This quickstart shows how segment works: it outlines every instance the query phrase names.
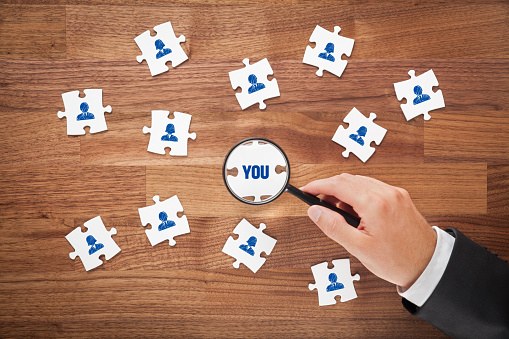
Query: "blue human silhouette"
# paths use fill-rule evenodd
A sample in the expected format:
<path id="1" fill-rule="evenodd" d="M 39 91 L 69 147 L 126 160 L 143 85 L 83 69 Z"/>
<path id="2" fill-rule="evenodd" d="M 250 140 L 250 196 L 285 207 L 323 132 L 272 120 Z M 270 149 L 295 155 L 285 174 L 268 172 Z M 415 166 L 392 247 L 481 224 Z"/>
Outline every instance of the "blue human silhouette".
<path id="1" fill-rule="evenodd" d="M 344 288 L 344 285 L 342 283 L 338 283 L 337 280 L 337 275 L 334 273 L 330 273 L 328 278 L 331 284 L 328 285 L 326 291 L 329 292 L 342 289 Z"/>
<path id="2" fill-rule="evenodd" d="M 352 134 L 348 137 L 351 137 L 349 138 L 355 141 L 362 146 L 364 146 L 364 141 L 362 138 L 366 136 L 367 130 L 368 129 L 364 126 L 362 126 L 358 129 L 357 134 Z"/>
<path id="3" fill-rule="evenodd" d="M 418 85 L 414 87 L 414 90 L 413 90 L 416 95 L 416 98 L 414 98 L 413 103 L 413 105 L 416 105 L 423 102 L 427 101 L 431 99 L 429 95 L 421 93 L 423 92 L 422 88 Z"/>
<path id="4" fill-rule="evenodd" d="M 176 224 L 175 222 L 171 220 L 167 220 L 168 218 L 168 216 L 166 212 L 163 211 L 159 213 L 159 218 L 162 223 L 158 226 L 158 231 L 162 231 L 168 228 L 175 226 Z"/>
<path id="5" fill-rule="evenodd" d="M 239 246 L 239 248 L 252 256 L 254 256 L 255 252 L 253 248 L 254 247 L 255 247 L 257 242 L 257 238 L 255 236 L 251 236 L 247 241 L 247 244 L 243 244 Z"/>
<path id="6" fill-rule="evenodd" d="M 90 120 L 95 119 L 95 115 L 90 112 L 88 112 L 89 108 L 89 106 L 86 102 L 82 102 L 80 106 L 81 113 L 77 116 L 77 121 L 86 120 Z"/>
<path id="7" fill-rule="evenodd" d="M 161 137 L 162 142 L 163 141 L 167 141 L 178 142 L 178 139 L 176 135 L 174 135 L 175 131 L 175 127 L 174 124 L 170 123 L 166 125 L 166 134 Z"/>
<path id="8" fill-rule="evenodd" d="M 164 42 L 160 39 L 159 39 L 155 41 L 155 46 L 158 51 L 156 55 L 156 59 L 159 59 L 173 52 L 172 51 L 170 48 L 165 48 L 165 46 Z"/>
<path id="9" fill-rule="evenodd" d="M 249 74 L 248 80 L 251 85 L 248 90 L 248 94 L 251 94 L 256 92 L 260 90 L 265 88 L 265 86 L 263 83 L 259 83 L 257 82 L 257 78 L 255 74 L 251 74 L 250 76 Z"/>
<path id="10" fill-rule="evenodd" d="M 333 62 L 335 61 L 335 57 L 331 54 L 334 53 L 334 44 L 332 43 L 327 43 L 326 47 L 325 48 L 325 52 L 320 53 L 318 56 L 320 58 Z"/>
<path id="11" fill-rule="evenodd" d="M 96 252 L 105 247 L 104 246 L 104 245 L 100 243 L 97 243 L 97 241 L 92 235 L 88 235 L 86 239 L 88 246 L 90 246 L 88 254 L 91 255 Z"/>

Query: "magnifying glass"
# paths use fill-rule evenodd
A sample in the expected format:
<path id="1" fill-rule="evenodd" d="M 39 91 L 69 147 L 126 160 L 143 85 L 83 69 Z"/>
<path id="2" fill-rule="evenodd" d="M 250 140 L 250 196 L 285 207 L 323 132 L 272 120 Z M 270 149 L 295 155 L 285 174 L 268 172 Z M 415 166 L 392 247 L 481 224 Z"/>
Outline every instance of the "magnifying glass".
<path id="1" fill-rule="evenodd" d="M 342 215 L 348 223 L 354 227 L 359 225 L 360 219 L 345 211 L 317 197 L 302 191 L 289 183 L 290 173 L 290 165 L 287 156 L 279 146 L 272 141 L 262 138 L 248 138 L 237 143 L 228 153 L 225 158 L 223 168 L 223 179 L 228 190 L 235 198 L 244 203 L 252 205 L 262 205 L 275 200 L 284 192 L 288 192 L 309 205 L 319 205 L 327 208 Z"/>

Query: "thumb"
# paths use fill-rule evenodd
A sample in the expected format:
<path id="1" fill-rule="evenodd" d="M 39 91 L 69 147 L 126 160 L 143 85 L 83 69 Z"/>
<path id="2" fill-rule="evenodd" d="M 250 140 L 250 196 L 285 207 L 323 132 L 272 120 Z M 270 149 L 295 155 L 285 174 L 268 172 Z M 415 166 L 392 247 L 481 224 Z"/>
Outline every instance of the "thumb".
<path id="1" fill-rule="evenodd" d="M 341 215 L 327 208 L 318 205 L 314 205 L 308 208 L 308 215 L 313 222 L 324 232 L 324 234 L 344 247 L 348 250 L 354 246 L 358 245 L 361 233 L 355 228 L 349 225 Z"/>

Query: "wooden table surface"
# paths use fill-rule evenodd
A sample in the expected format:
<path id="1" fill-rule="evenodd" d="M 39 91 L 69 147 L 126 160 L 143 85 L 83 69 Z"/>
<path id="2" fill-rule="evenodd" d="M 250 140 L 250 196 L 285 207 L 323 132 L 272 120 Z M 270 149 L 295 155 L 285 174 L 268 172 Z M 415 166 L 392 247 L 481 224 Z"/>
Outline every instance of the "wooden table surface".
<path id="1" fill-rule="evenodd" d="M 236 201 L 225 188 L 221 176 L 222 160 L 231 146 L 241 139 L 254 136 L 268 137 L 282 146 L 292 165 L 292 183 L 296 186 L 344 172 L 367 175 L 408 190 L 429 224 L 456 228 L 504 258 L 509 258 L 509 19 L 509 4 L 505 1 L 394 1 L 382 4 L 375 2 L 281 0 L 268 2 L 196 0 L 171 2 L 148 0 L 143 7 L 132 0 L 4 1 L 0 8 L 0 266 L 0 336 L 5 337 L 33 336 L 54 337 L 147 337 L 152 336 L 243 337 L 441 337 L 443 333 L 405 311 L 394 286 L 374 276 L 339 245 L 328 239 L 306 216 L 307 205 L 287 194 L 268 205 L 252 207 Z M 170 19 L 177 35 L 185 34 L 188 62 L 152 78 L 146 63 L 137 64 L 138 47 L 133 40 L 138 34 Z M 113 238 L 123 251 L 96 269 L 86 273 L 79 258 L 74 261 L 68 257 L 73 250 L 64 235 L 97 215 L 119 232 Z M 114 110 L 106 116 L 109 131 L 91 135 L 66 136 L 66 121 L 56 116 L 64 109 L 61 93 L 89 88 L 103 88 L 103 102 Z M 151 126 L 151 110 L 183 111 L 192 114 L 191 132 L 197 132 L 196 141 L 189 140 L 188 157 L 163 156 L 146 152 L 149 136 L 142 133 L 143 126 Z M 355 39 L 354 49 L 341 79 L 326 72 L 322 78 L 315 76 L 316 68 L 301 63 L 310 36 L 316 24 L 330 30 L 338 24 L 344 36 Z M 278 242 L 259 273 L 231 267 L 234 260 L 220 251 L 240 219 L 267 224 L 266 232 Z M 177 246 L 150 245 L 136 209 L 152 204 L 153 194 L 165 199 L 177 194 L 190 224 L 191 234 L 177 237 Z M 231 87 L 227 72 L 243 67 L 242 58 L 257 61 L 268 57 L 282 96 L 268 100 L 266 111 L 254 106 L 242 111 Z M 354 156 L 341 157 L 342 147 L 330 141 L 336 129 L 353 106 L 366 115 L 375 111 L 378 123 L 389 131 L 366 165 Z M 433 69 L 439 81 L 447 107 L 431 112 L 432 119 L 425 122 L 421 116 L 406 122 L 392 84 L 407 79 L 410 68 L 418 74 Z M 326 307 L 318 307 L 317 291 L 308 291 L 308 283 L 314 281 L 310 267 L 320 262 L 349 257 L 361 280 L 355 283 L 358 299 Z"/>

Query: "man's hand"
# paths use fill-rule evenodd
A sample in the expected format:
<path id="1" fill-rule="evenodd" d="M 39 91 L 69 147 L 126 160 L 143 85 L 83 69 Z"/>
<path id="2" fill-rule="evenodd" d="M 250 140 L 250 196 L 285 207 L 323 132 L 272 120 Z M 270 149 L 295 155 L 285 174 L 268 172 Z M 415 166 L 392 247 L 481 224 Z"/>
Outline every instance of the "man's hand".
<path id="1" fill-rule="evenodd" d="M 409 288 L 423 272 L 431 259 L 436 245 L 436 234 L 416 208 L 406 190 L 389 185 L 372 178 L 344 173 L 330 178 L 313 181 L 300 189 L 314 195 L 323 194 L 323 199 L 361 218 L 361 222 L 357 229 L 349 225 L 341 215 L 321 206 L 311 206 L 308 210 L 308 214 L 311 219 L 326 235 L 343 246 L 346 250 L 359 259 L 366 268 L 379 277 L 405 288 Z"/>

